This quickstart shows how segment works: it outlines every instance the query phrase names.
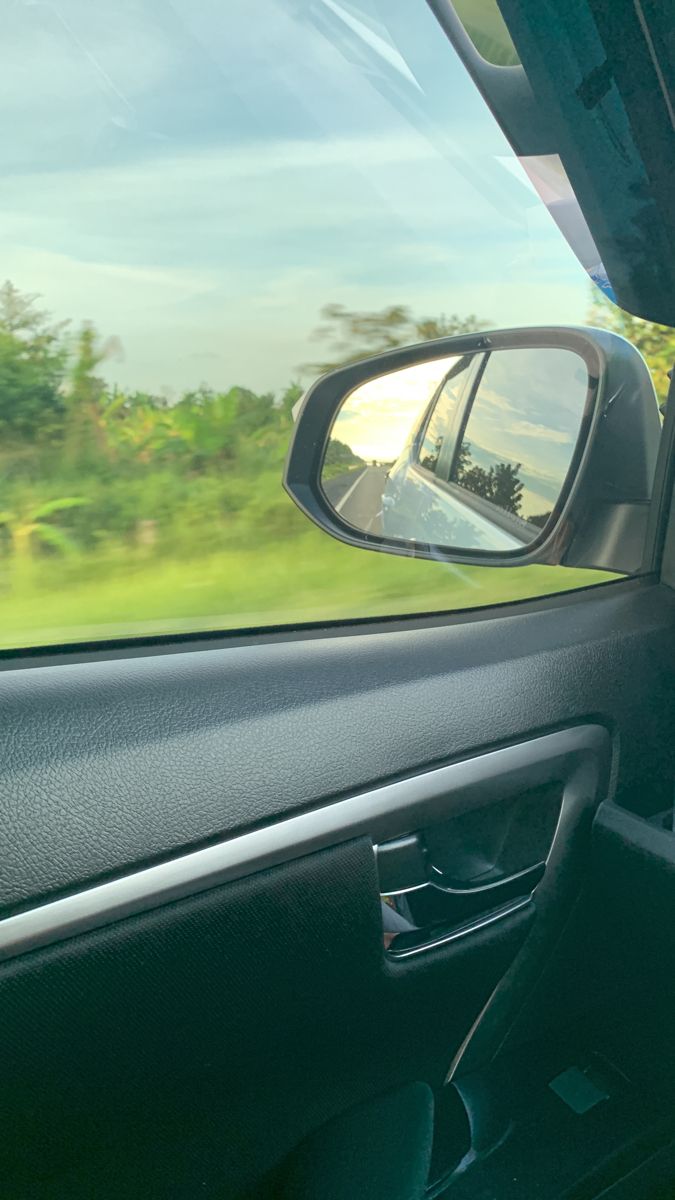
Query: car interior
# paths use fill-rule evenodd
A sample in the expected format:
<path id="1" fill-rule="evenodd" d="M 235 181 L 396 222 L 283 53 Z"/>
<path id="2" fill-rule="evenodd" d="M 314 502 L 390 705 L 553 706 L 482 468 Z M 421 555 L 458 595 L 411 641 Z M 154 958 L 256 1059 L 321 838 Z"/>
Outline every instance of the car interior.
<path id="1" fill-rule="evenodd" d="M 598 334 L 557 331 L 597 359 L 579 445 L 563 498 L 546 529 L 521 549 L 527 562 L 612 569 L 611 581 L 571 592 L 468 611 L 95 641 L 1 651 L 0 930 L 1 1096 L 0 1195 L 8 1200 L 191 1200 L 199 1196 L 236 1200 L 664 1200 L 675 1195 L 675 522 L 673 511 L 675 400 L 662 423 L 638 363 L 620 375 L 626 352 Z M 475 51 L 450 2 L 428 4 L 521 156 L 560 153 L 621 305 L 649 320 L 675 324 L 672 194 L 672 3 L 585 0 L 560 12 L 554 0 L 500 0 L 499 8 L 522 58 L 507 86 Z M 410 350 L 330 374 L 308 391 L 297 415 L 284 484 L 307 515 L 330 535 L 363 548 L 476 564 L 482 551 L 421 538 L 411 549 L 341 519 L 321 489 L 322 462 L 336 410 L 357 383 L 411 360 Z M 607 96 L 638 132 L 634 156 L 608 172 Z M 427 359 L 471 352 L 473 335 L 416 349 Z M 589 20 L 605 48 L 601 71 L 584 59 Z M 570 86 L 582 61 L 585 86 Z"/>

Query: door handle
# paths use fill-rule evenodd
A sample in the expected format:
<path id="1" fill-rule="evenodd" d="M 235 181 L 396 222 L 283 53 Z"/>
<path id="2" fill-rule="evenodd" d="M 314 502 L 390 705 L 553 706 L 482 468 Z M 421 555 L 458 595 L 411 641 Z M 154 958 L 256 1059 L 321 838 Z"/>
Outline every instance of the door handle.
<path id="1" fill-rule="evenodd" d="M 375 847 L 382 900 L 385 947 L 395 956 L 417 953 L 473 933 L 485 925 L 504 918 L 530 902 L 532 895 L 545 872 L 547 862 L 543 861 L 513 873 L 485 879 L 483 883 L 472 882 L 462 883 L 446 875 L 428 859 L 427 850 L 420 835 L 414 834 Z"/>
<path id="2" fill-rule="evenodd" d="M 446 874 L 430 860 L 422 838 L 419 834 L 413 834 L 375 846 L 375 850 L 381 894 L 398 895 L 431 886 L 440 890 L 450 897 L 455 896 L 459 899 L 483 898 L 488 905 L 534 889 L 545 873 L 547 863 L 543 860 L 507 876 L 498 874 L 482 883 L 473 881 L 461 882 Z"/>
<path id="3" fill-rule="evenodd" d="M 495 901 L 499 903 L 514 896 L 533 891 L 544 875 L 546 868 L 546 861 L 541 861 L 531 866 L 507 876 L 500 876 L 488 882 L 481 884 L 472 883 L 462 884 L 455 881 L 449 881 L 440 869 L 431 864 L 429 868 L 428 882 L 434 887 L 438 888 L 448 896 L 484 898 L 487 904 L 492 905 Z"/>
<path id="4" fill-rule="evenodd" d="M 489 926 L 506 919 L 523 910 L 533 907 L 532 895 L 528 895 L 516 899 L 470 920 L 458 924 L 421 929 L 411 922 L 401 918 L 397 910 L 390 911 L 383 900 L 383 919 L 385 949 L 392 958 L 400 959 L 418 955 L 473 935 Z"/>

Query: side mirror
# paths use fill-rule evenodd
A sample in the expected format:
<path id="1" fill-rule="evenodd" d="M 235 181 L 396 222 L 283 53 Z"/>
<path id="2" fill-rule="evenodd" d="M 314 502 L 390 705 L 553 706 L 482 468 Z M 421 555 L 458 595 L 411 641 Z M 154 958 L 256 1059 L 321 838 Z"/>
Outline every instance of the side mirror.
<path id="1" fill-rule="evenodd" d="M 286 464 L 284 486 L 297 504 L 322 529 L 350 545 L 439 560 L 498 566 L 535 563 L 576 565 L 629 573 L 640 568 L 661 428 L 656 397 L 648 369 L 638 351 L 621 337 L 601 330 L 577 328 L 539 328 L 502 331 L 444 339 L 383 354 L 334 371 L 311 386 L 301 405 Z"/>

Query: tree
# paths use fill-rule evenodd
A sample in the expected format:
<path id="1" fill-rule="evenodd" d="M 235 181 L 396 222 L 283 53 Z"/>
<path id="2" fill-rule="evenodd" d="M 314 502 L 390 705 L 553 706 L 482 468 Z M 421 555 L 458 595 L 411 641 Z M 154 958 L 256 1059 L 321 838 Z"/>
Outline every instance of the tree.
<path id="1" fill-rule="evenodd" d="M 523 484 L 518 475 L 522 463 L 513 464 L 502 461 L 492 465 L 487 470 L 472 461 L 470 444 L 463 440 L 454 474 L 454 482 L 476 495 L 486 499 L 506 511 L 519 516 L 522 500 Z"/>
<path id="2" fill-rule="evenodd" d="M 48 520 L 56 513 L 84 505 L 88 502 L 82 497 L 62 497 L 40 503 L 30 503 L 20 510 L 8 510 L 0 512 L 0 526 L 5 530 L 10 542 L 12 553 L 21 564 L 31 560 L 35 545 L 47 546 L 64 554 L 73 553 L 76 547 L 68 533 Z"/>
<path id="3" fill-rule="evenodd" d="M 4 443 L 23 441 L 31 451 L 41 441 L 62 430 L 66 408 L 61 389 L 67 366 L 67 348 L 64 338 L 65 323 L 51 325 L 49 315 L 35 307 L 37 296 L 20 292 L 7 280 L 0 289 L 0 430 Z"/>
<path id="4" fill-rule="evenodd" d="M 437 318 L 428 318 L 413 322 L 415 336 L 417 341 L 424 341 L 478 332 L 491 323 L 478 318 L 475 314 L 471 314 L 465 318 L 461 318 L 456 314 L 452 314 L 448 317 L 442 314 Z"/>
<path id="5" fill-rule="evenodd" d="M 303 395 L 303 388 L 298 384 L 293 383 L 287 387 L 278 402 L 278 406 L 285 424 L 293 421 L 293 408 Z"/>
<path id="6" fill-rule="evenodd" d="M 249 389 L 239 387 L 232 390 L 237 394 L 237 429 L 244 436 L 255 434 L 268 426 L 278 424 L 279 409 L 275 407 L 273 393 L 256 394 Z"/>
<path id="7" fill-rule="evenodd" d="M 207 464 L 231 460 L 235 457 L 239 416 L 242 402 L 241 389 L 234 387 L 222 394 L 203 387 L 196 391 L 185 394 L 170 412 L 171 429 L 169 435 L 177 440 L 171 443 L 178 457 L 182 455 L 193 469 L 199 469 Z"/>
<path id="8" fill-rule="evenodd" d="M 668 373 L 675 363 L 675 329 L 640 319 L 618 307 L 603 296 L 598 289 L 594 287 L 588 317 L 589 323 L 619 334 L 632 343 L 642 354 L 650 370 L 660 405 L 665 404 L 669 384 Z"/>
<path id="9" fill-rule="evenodd" d="M 46 311 L 36 309 L 35 304 L 39 298 L 38 294 L 22 293 L 11 281 L 7 280 L 0 288 L 0 324 L 6 331 L 28 340 L 43 337 L 48 330 L 49 335 L 57 337 L 68 322 L 63 322 L 56 326 L 49 328 L 50 315 Z"/>
<path id="10" fill-rule="evenodd" d="M 354 452 L 350 446 L 335 437 L 331 437 L 324 457 L 322 474 L 324 479 L 332 478 L 358 466 L 364 466 L 364 460 Z"/>
<path id="11" fill-rule="evenodd" d="M 472 464 L 471 445 L 465 438 L 461 444 L 456 457 L 453 473 L 453 480 L 457 482 L 461 482 L 463 476 Z"/>
<path id="12" fill-rule="evenodd" d="M 485 499 L 491 499 L 492 491 L 492 483 L 490 473 L 486 470 L 476 464 L 472 463 L 466 465 L 461 474 L 458 473 L 455 480 L 458 485 Z"/>
<path id="13" fill-rule="evenodd" d="M 518 475 L 522 463 L 513 464 L 505 462 L 500 462 L 490 467 L 492 493 L 491 498 L 494 503 L 504 510 L 515 515 L 519 514 L 522 501 L 523 484 Z"/>
<path id="14" fill-rule="evenodd" d="M 163 399 L 149 393 L 135 392 L 129 394 L 113 389 L 103 400 L 101 418 L 112 453 L 117 460 L 131 464 L 148 464 L 154 461 L 159 462 L 176 450 L 178 435 L 176 425 Z"/>
<path id="15" fill-rule="evenodd" d="M 489 323 L 471 314 L 463 319 L 456 314 L 434 318 L 415 318 L 407 306 L 394 305 L 372 312 L 351 311 L 339 304 L 328 304 L 321 310 L 322 324 L 315 329 L 312 339 L 328 343 L 330 359 L 304 365 L 303 371 L 322 374 L 348 363 L 403 345 L 479 331 Z"/>
<path id="16" fill-rule="evenodd" d="M 65 388 L 67 407 L 66 456 L 73 464 L 99 464 L 111 458 L 111 447 L 106 428 L 106 408 L 110 400 L 104 380 L 96 374 L 97 368 L 107 359 L 120 351 L 119 341 L 112 337 L 102 342 L 93 324 L 86 321 L 76 335 L 73 359 Z"/>

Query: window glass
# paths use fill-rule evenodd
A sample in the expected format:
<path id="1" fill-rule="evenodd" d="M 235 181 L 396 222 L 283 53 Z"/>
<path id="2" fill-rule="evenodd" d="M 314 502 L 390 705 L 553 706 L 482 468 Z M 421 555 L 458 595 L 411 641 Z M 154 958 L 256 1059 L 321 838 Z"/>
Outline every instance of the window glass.
<path id="1" fill-rule="evenodd" d="M 313 528 L 283 493 L 280 481 L 296 400 L 319 372 L 385 348 L 479 328 L 585 322 L 589 306 L 588 279 L 532 188 L 487 108 L 426 4 L 395 0 L 155 0 L 63 0 L 4 4 L 1 52 L 0 249 L 6 283 L 0 292 L 0 646 L 9 647 L 474 607 L 588 584 L 604 575 L 556 568 L 470 569 L 367 553 L 341 545 Z"/>
<path id="2" fill-rule="evenodd" d="M 579 356 L 565 349 L 548 348 L 544 354 L 539 349 L 522 349 L 490 354 L 470 411 L 459 454 L 455 458 L 450 480 L 540 528 L 545 526 L 560 498 L 578 439 L 588 395 L 588 368 Z"/>
<path id="3" fill-rule="evenodd" d="M 494 65 L 505 66 L 513 66 L 519 63 L 518 55 L 498 6 L 497 0 L 453 0 L 454 7 L 475 47 L 483 58 Z"/>
<path id="4" fill-rule="evenodd" d="M 453 436 L 457 431 L 457 419 L 460 414 L 460 403 L 466 395 L 471 382 L 474 378 L 480 356 L 475 356 L 462 364 L 459 364 L 450 372 L 441 389 L 428 421 L 419 451 L 418 460 L 421 466 L 436 474 L 441 456 L 446 460 Z"/>

